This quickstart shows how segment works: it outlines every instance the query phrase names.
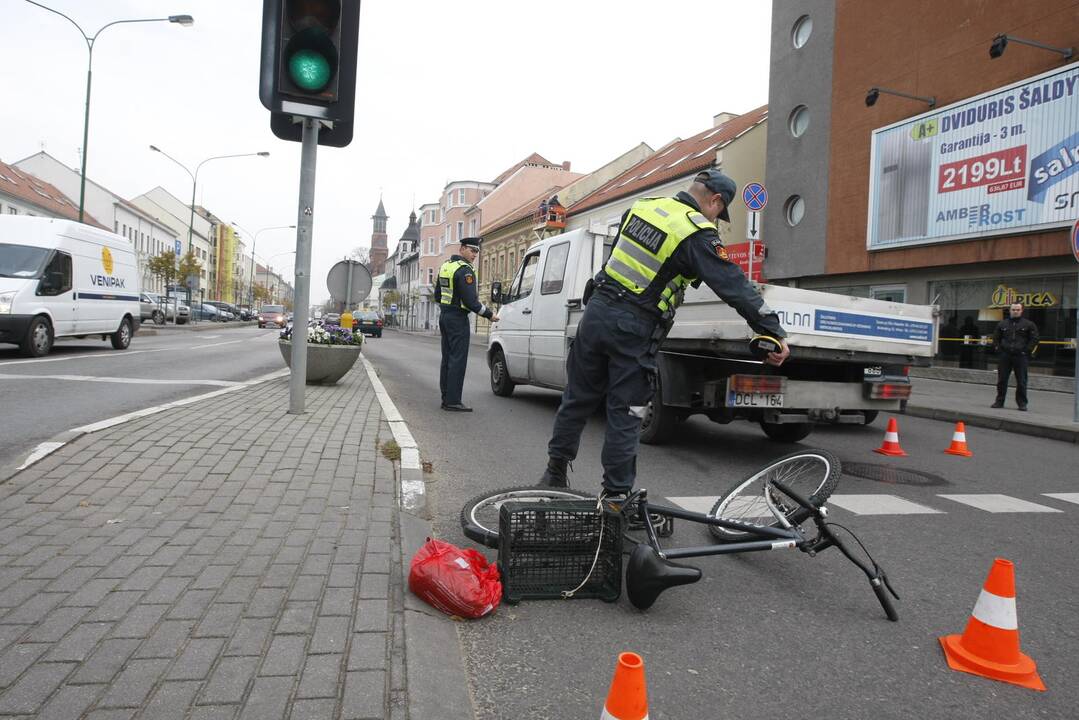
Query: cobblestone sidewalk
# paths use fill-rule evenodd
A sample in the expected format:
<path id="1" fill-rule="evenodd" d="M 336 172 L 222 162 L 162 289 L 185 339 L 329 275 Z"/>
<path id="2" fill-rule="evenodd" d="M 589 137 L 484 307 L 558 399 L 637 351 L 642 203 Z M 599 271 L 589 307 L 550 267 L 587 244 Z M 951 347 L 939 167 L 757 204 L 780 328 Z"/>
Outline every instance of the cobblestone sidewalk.
<path id="1" fill-rule="evenodd" d="M 0 485 L 0 717 L 81 718 L 387 718 L 406 718 L 402 580 L 393 463 L 378 450 L 392 436 L 366 374 L 360 365 L 335 387 L 308 387 L 305 416 L 288 416 L 287 377 L 84 436 Z"/>

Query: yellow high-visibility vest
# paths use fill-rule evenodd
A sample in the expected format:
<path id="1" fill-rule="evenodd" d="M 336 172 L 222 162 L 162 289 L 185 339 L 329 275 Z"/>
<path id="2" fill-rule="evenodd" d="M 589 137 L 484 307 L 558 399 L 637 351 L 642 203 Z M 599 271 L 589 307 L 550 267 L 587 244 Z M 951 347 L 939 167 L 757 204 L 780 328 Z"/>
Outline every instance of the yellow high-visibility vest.
<path id="1" fill-rule="evenodd" d="M 454 289 L 454 277 L 457 271 L 462 267 L 467 267 L 474 272 L 473 266 L 463 259 L 446 261 L 440 268 L 438 276 L 438 283 L 440 290 L 440 294 L 439 301 L 441 306 L 452 306 L 468 310 L 460 301 L 453 303 Z"/>

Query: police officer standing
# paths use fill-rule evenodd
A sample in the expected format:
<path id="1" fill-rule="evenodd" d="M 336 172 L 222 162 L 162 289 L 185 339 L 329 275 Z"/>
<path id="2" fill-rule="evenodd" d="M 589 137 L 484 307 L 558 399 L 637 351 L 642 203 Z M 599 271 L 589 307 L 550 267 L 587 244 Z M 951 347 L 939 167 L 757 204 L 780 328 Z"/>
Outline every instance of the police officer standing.
<path id="1" fill-rule="evenodd" d="M 1040 340 L 1037 327 L 1033 321 L 1022 317 L 1024 309 L 1022 303 L 1012 303 L 1009 309 L 1009 317 L 1001 321 L 995 330 L 993 342 L 998 352 L 998 377 L 996 398 L 991 408 L 1002 408 L 1006 397 L 1010 373 L 1014 371 L 1016 382 L 1016 399 L 1019 411 L 1028 411 L 1027 387 L 1029 358 Z"/>
<path id="2" fill-rule="evenodd" d="M 440 307 L 439 327 L 441 332 L 441 345 L 442 353 L 440 373 L 441 408 L 448 411 L 471 412 L 472 408 L 462 403 L 462 392 L 468 357 L 470 330 L 468 315 L 470 311 L 495 322 L 499 319 L 492 309 L 479 302 L 473 263 L 478 255 L 481 242 L 480 238 L 465 238 L 461 240 L 459 254 L 453 256 L 440 267 L 435 293 Z"/>
<path id="3" fill-rule="evenodd" d="M 698 286 L 702 280 L 724 301 L 736 310 L 757 333 L 775 338 L 777 347 L 764 361 L 778 366 L 790 355 L 777 314 L 769 308 L 738 266 L 728 260 L 715 224 L 717 218 L 729 222 L 728 206 L 738 192 L 734 180 L 711 168 L 698 174 L 689 189 L 672 198 L 648 198 L 637 201 L 622 217 L 619 234 L 608 261 L 594 279 L 595 288 L 582 317 L 569 355 L 567 383 L 548 447 L 549 462 L 540 484 L 555 487 L 568 486 L 567 466 L 577 455 L 581 434 L 589 414 L 606 398 L 606 432 L 602 455 L 604 496 L 623 495 L 632 489 L 635 479 L 639 428 L 653 392 L 657 350 L 670 327 L 687 285 Z"/>

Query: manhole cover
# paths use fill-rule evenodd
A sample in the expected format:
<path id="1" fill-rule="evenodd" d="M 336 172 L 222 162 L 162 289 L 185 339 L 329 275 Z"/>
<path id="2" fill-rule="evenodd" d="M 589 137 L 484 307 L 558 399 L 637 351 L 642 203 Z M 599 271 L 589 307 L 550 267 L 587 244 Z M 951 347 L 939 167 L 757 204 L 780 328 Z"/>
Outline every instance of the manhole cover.
<path id="1" fill-rule="evenodd" d="M 944 477 L 923 471 L 905 469 L 884 465 L 865 463 L 842 463 L 843 474 L 855 477 L 889 484 L 919 486 L 936 486 L 949 484 Z"/>

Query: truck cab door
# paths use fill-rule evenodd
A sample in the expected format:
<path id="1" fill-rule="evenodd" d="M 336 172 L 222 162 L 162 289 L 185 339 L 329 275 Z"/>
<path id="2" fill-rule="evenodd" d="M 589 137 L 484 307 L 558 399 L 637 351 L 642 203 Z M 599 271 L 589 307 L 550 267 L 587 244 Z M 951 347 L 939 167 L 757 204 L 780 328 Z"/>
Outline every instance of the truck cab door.
<path id="1" fill-rule="evenodd" d="M 567 267 L 573 269 L 576 265 L 575 259 L 583 244 L 567 241 L 547 246 L 538 285 L 533 295 L 531 331 L 529 337 L 529 353 L 532 363 L 531 372 L 537 383 L 564 388 L 566 377 L 565 366 L 566 332 L 569 309 L 568 298 L 572 284 L 567 276 Z"/>
<path id="2" fill-rule="evenodd" d="M 72 256 L 65 252 L 57 250 L 53 254 L 43 273 L 36 292 L 38 302 L 46 308 L 52 320 L 54 338 L 73 334 L 76 329 L 76 310 L 77 304 L 73 287 L 73 279 Z"/>
<path id="3" fill-rule="evenodd" d="M 531 330 L 533 307 L 533 293 L 536 275 L 540 259 L 540 250 L 526 255 L 505 296 L 503 305 L 498 311 L 500 319 L 499 326 L 508 371 L 511 378 L 518 380 L 531 381 L 529 355 L 529 335 Z"/>

